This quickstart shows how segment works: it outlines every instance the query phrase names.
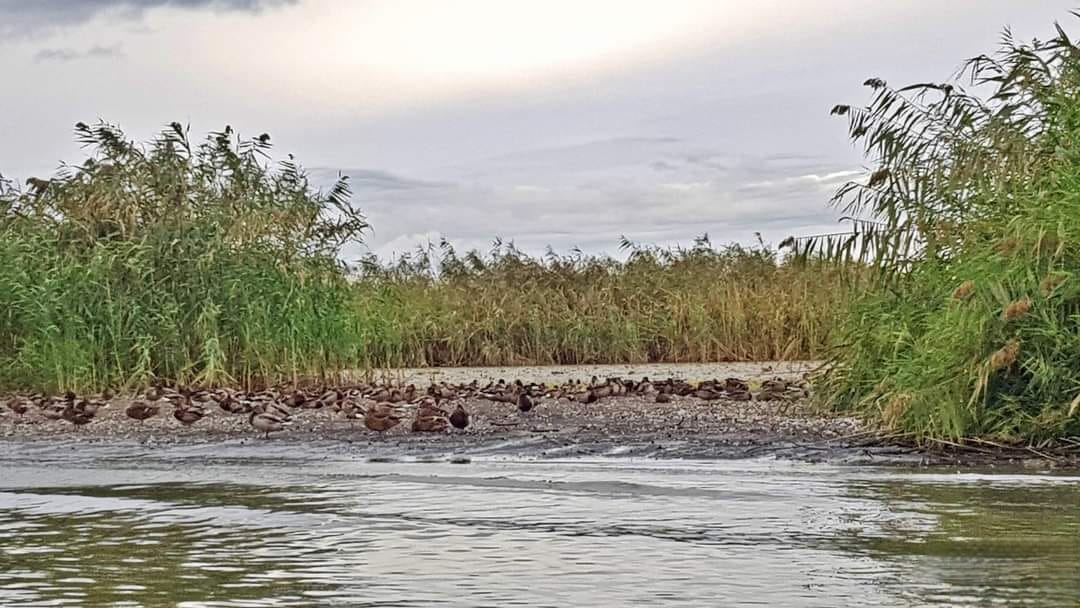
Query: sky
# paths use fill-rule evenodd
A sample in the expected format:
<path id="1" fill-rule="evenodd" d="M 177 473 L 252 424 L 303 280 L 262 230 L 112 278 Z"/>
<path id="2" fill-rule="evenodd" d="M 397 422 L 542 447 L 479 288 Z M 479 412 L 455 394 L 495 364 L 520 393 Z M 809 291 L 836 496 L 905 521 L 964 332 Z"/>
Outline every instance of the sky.
<path id="1" fill-rule="evenodd" d="M 73 124 L 101 119 L 121 125 L 132 138 L 147 140 L 172 120 L 190 124 L 193 134 L 218 130 L 227 124 L 246 136 L 270 132 L 277 155 L 293 154 L 311 173 L 313 184 L 329 184 L 339 172 L 351 177 L 355 203 L 373 224 L 363 249 L 387 257 L 445 237 L 458 247 L 487 249 L 496 236 L 532 253 L 571 250 L 616 254 L 621 235 L 637 242 L 671 246 L 707 233 L 714 243 L 767 241 L 842 229 L 828 201 L 838 186 L 865 173 L 864 159 L 848 140 L 844 120 L 828 115 L 833 104 L 869 101 L 862 81 L 875 76 L 897 85 L 948 79 L 967 57 L 994 50 L 1007 24 L 1019 38 L 1049 37 L 1054 19 L 1069 23 L 1073 0 L 556 0 L 0 0 L 0 174 L 20 179 L 51 174 L 61 161 L 79 162 L 83 154 L 72 138 Z"/>

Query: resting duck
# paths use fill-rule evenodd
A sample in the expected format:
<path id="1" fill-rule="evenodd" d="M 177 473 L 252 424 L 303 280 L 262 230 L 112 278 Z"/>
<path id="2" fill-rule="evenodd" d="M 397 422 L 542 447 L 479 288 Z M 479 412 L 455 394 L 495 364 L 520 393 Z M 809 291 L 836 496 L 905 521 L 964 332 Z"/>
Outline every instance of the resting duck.
<path id="1" fill-rule="evenodd" d="M 449 426 L 447 418 L 440 416 L 418 416 L 413 419 L 411 430 L 414 432 L 443 432 L 447 431 Z"/>
<path id="2" fill-rule="evenodd" d="M 134 401 L 125 409 L 125 413 L 128 417 L 141 423 L 146 420 L 157 415 L 160 411 L 160 405 L 150 403 L 143 401 Z"/>
<path id="3" fill-rule="evenodd" d="M 469 415 L 464 409 L 462 404 L 459 403 L 449 417 L 449 421 L 452 426 L 457 429 L 463 429 L 467 428 L 470 422 Z"/>
<path id="4" fill-rule="evenodd" d="M 719 400 L 725 396 L 723 392 L 707 387 L 703 387 L 694 391 L 693 396 L 706 401 Z"/>
<path id="5" fill-rule="evenodd" d="M 84 401 L 76 403 L 72 400 L 69 400 L 67 405 L 61 413 L 61 417 L 77 427 L 87 424 L 93 420 L 98 410 L 99 404 L 90 404 L 90 402 Z"/>
<path id="6" fill-rule="evenodd" d="M 87 424 L 94 418 L 95 414 L 83 411 L 76 408 L 66 408 L 61 412 L 61 417 L 65 420 L 71 423 L 77 427 Z"/>
<path id="7" fill-rule="evenodd" d="M 18 416 L 21 417 L 27 413 L 29 407 L 25 400 L 21 398 L 12 398 L 7 404 L 8 408 Z"/>
<path id="8" fill-rule="evenodd" d="M 775 378 L 762 382 L 761 390 L 757 393 L 756 398 L 762 401 L 767 401 L 776 400 L 784 398 L 788 383 L 780 378 Z"/>
<path id="9" fill-rule="evenodd" d="M 656 403 L 661 404 L 670 403 L 672 400 L 672 394 L 664 392 L 656 393 L 655 400 Z"/>
<path id="10" fill-rule="evenodd" d="M 748 391 L 749 387 L 747 383 L 739 378 L 730 377 L 725 379 L 724 388 L 728 392 L 733 392 Z"/>
<path id="11" fill-rule="evenodd" d="M 206 414 L 202 408 L 193 404 L 189 399 L 184 404 L 176 407 L 173 412 L 173 417 L 185 426 L 189 426 L 201 420 Z"/>
<path id="12" fill-rule="evenodd" d="M 364 426 L 370 430 L 382 433 L 393 428 L 398 425 L 401 421 L 392 403 L 384 402 L 377 403 L 367 408 L 364 417 Z"/>
<path id="13" fill-rule="evenodd" d="M 264 438 L 268 439 L 270 433 L 282 430 L 290 421 L 287 417 L 283 417 L 268 413 L 263 413 L 252 411 L 249 417 L 249 423 L 257 430 L 265 433 Z"/>

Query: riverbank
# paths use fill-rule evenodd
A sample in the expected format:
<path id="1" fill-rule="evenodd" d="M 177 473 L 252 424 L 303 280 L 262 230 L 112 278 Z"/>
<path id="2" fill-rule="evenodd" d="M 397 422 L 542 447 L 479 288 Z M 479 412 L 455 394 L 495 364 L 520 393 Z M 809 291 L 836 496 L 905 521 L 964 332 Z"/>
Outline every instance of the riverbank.
<path id="1" fill-rule="evenodd" d="M 32 409 L 18 416 L 6 408 L 0 415 L 0 439 L 12 454 L 30 450 L 84 449 L 92 453 L 117 447 L 121 452 L 175 449 L 209 453 L 239 450 L 253 455 L 277 453 L 282 450 L 313 455 L 341 455 L 370 460 L 436 460 L 467 461 L 474 457 L 548 458 L 614 456 L 666 459 L 718 459 L 770 457 L 837 463 L 902 465 L 1019 466 L 1036 469 L 1080 466 L 1080 452 L 1044 451 L 988 445 L 951 446 L 943 443 L 917 447 L 867 427 L 856 418 L 823 414 L 805 398 L 738 401 L 721 397 L 707 400 L 693 395 L 672 396 L 670 402 L 659 404 L 653 395 L 629 394 L 585 403 L 549 395 L 536 398 L 533 410 L 521 413 L 515 404 L 489 400 L 476 395 L 451 400 L 447 410 L 459 403 L 471 414 L 469 428 L 440 433 L 416 433 L 408 428 L 413 405 L 398 404 L 404 423 L 382 434 L 367 430 L 361 420 L 347 418 L 337 408 L 294 409 L 289 426 L 267 437 L 252 427 L 247 416 L 208 406 L 202 419 L 189 426 L 177 421 L 166 406 L 160 414 L 140 423 L 124 414 L 132 399 L 114 398 L 87 424 L 78 427 L 65 420 L 50 420 Z M 755 387 L 772 378 L 799 379 L 814 363 L 764 363 L 608 366 L 558 366 L 506 368 L 409 369 L 374 373 L 376 382 L 425 387 L 431 384 L 495 383 L 501 380 L 543 383 L 549 386 L 589 381 L 592 377 L 673 378 L 695 383 L 711 378 L 740 377 Z"/>

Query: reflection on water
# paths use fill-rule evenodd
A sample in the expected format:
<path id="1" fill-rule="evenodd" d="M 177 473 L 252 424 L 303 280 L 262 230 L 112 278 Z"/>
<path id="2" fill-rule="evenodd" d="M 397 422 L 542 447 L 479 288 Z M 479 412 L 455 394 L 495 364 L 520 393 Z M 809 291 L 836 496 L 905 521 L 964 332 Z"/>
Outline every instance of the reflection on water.
<path id="1" fill-rule="evenodd" d="M 469 465 L 295 460 L 235 462 L 129 458 L 0 464 L 0 606 L 82 605 L 87 606 L 701 606 L 724 605 L 835 606 L 1016 605 L 1076 607 L 1080 594 L 1080 477 L 927 474 L 756 461 L 706 463 L 629 461 L 475 462 Z"/>

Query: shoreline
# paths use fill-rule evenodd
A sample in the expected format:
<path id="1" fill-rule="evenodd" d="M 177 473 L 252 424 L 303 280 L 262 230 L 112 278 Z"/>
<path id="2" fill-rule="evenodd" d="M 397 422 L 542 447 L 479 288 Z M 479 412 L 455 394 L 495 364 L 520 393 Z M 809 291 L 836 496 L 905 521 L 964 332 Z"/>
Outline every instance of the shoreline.
<path id="1" fill-rule="evenodd" d="M 591 403 L 541 397 L 532 411 L 521 414 L 513 404 L 470 397 L 447 402 L 450 410 L 459 401 L 470 412 L 472 423 L 467 430 L 441 433 L 413 433 L 409 429 L 410 404 L 400 404 L 404 422 L 382 435 L 365 429 L 361 420 L 349 420 L 328 408 L 294 410 L 292 424 L 266 438 L 249 424 L 248 415 L 228 413 L 216 407 L 206 408 L 206 416 L 191 426 L 183 426 L 165 406 L 161 414 L 141 423 L 126 417 L 124 410 L 130 399 L 116 398 L 85 426 L 76 427 L 64 420 L 48 420 L 35 411 L 18 417 L 6 408 L 0 416 L 0 455 L 80 449 L 88 455 L 111 452 L 191 450 L 211 456 L 216 448 L 227 451 L 238 448 L 258 454 L 283 449 L 303 455 L 307 446 L 312 453 L 338 454 L 375 461 L 424 458 L 468 460 L 476 456 L 540 459 L 599 456 L 705 460 L 771 457 L 790 460 L 839 464 L 902 466 L 1019 467 L 1027 469 L 1080 468 L 1080 451 L 1046 452 L 1001 446 L 912 446 L 868 428 L 855 418 L 821 414 L 805 398 L 744 401 L 674 396 L 670 403 L 657 403 L 649 395 L 610 396 Z M 501 378 L 543 382 L 581 380 L 600 373 L 642 378 L 675 377 L 691 381 L 737 375 L 754 383 L 775 376 L 797 379 L 812 363 L 740 363 L 736 364 L 681 365 L 575 366 L 401 370 L 390 371 L 396 381 L 411 381 L 424 388 L 430 382 L 488 381 Z"/>

